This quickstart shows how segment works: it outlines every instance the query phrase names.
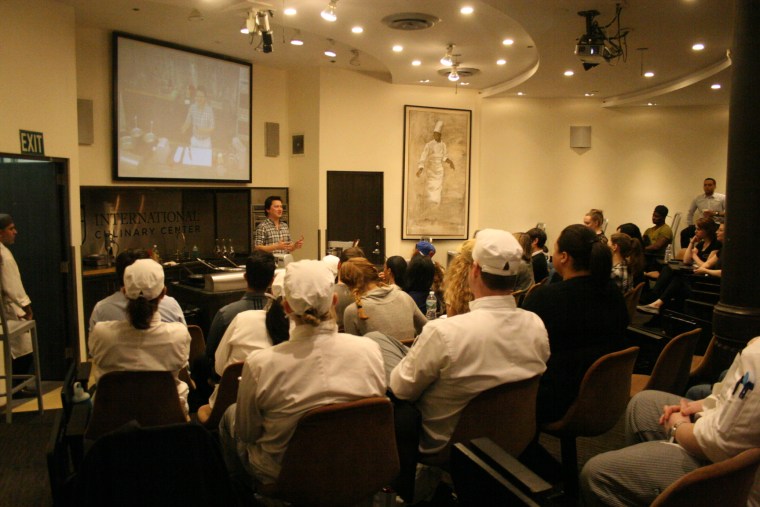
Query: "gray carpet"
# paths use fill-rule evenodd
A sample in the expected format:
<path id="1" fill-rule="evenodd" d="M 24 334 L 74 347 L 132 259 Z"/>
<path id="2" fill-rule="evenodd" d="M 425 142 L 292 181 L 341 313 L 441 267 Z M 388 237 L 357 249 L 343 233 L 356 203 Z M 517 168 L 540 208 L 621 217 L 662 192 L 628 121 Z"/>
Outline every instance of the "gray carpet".
<path id="1" fill-rule="evenodd" d="M 0 498 L 3 506 L 51 506 L 52 502 L 46 464 L 46 446 L 52 431 L 54 421 L 58 410 L 46 410 L 42 417 L 37 412 L 13 413 L 13 424 L 0 423 Z"/>

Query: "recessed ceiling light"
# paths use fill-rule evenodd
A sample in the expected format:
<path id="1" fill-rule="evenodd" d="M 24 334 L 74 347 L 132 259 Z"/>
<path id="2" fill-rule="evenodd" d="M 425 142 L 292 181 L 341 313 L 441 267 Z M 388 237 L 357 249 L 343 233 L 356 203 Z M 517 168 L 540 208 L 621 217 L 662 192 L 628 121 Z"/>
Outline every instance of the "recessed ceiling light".
<path id="1" fill-rule="evenodd" d="M 363 27 L 359 26 L 355 26 L 351 28 L 352 33 L 358 34 L 363 33 L 364 30 Z"/>
<path id="2" fill-rule="evenodd" d="M 648 101 L 647 106 L 654 106 L 657 104 L 653 102 L 649 102 Z"/>
<path id="3" fill-rule="evenodd" d="M 289 7 L 284 10 L 283 13 L 288 16 L 292 16 L 297 14 L 297 10 L 295 8 Z"/>
<path id="4" fill-rule="evenodd" d="M 693 45 L 692 48 L 695 51 L 701 51 L 705 49 L 705 45 L 702 43 L 697 43 Z"/>
<path id="5" fill-rule="evenodd" d="M 518 97 L 519 96 L 523 96 L 525 95 L 524 92 L 517 92 Z"/>
<path id="6" fill-rule="evenodd" d="M 721 84 L 717 83 L 711 85 L 711 89 L 716 90 L 722 89 L 721 88 Z"/>
<path id="7" fill-rule="evenodd" d="M 472 14 L 474 12 L 474 8 L 470 6 L 465 6 L 460 9 L 460 13 L 466 15 Z"/>
<path id="8" fill-rule="evenodd" d="M 414 60 L 411 62 L 412 66 L 420 66 L 422 62 L 419 60 Z"/>
<path id="9" fill-rule="evenodd" d="M 504 45 L 507 46 L 511 46 L 514 42 L 514 40 L 510 38 L 507 38 L 502 41 L 503 46 Z"/>
<path id="10" fill-rule="evenodd" d="M 500 59 L 496 61 L 497 65 L 504 65 L 508 62 L 504 59 Z"/>
<path id="11" fill-rule="evenodd" d="M 325 56 L 333 58 L 337 56 L 336 52 L 332 50 L 328 50 L 324 51 L 324 53 Z"/>
<path id="12" fill-rule="evenodd" d="M 648 71 L 643 74 L 645 76 L 643 77 L 650 78 L 655 76 L 654 72 L 650 71 Z"/>
<path id="13" fill-rule="evenodd" d="M 570 70 L 566 70 L 564 73 L 565 76 L 569 77 L 574 75 L 574 71 Z"/>
<path id="14" fill-rule="evenodd" d="M 302 40 L 298 38 L 292 38 L 290 42 L 291 45 L 300 46 L 301 46 L 304 44 L 303 40 Z"/>
<path id="15" fill-rule="evenodd" d="M 470 84 L 469 82 L 462 82 L 458 84 L 461 86 L 466 86 Z"/>
<path id="16" fill-rule="evenodd" d="M 403 50 L 403 46 L 399 45 L 394 45 L 392 48 L 393 51 L 396 52 L 402 52 Z"/>
<path id="17" fill-rule="evenodd" d="M 421 80 L 418 82 L 425 84 L 425 83 L 429 83 L 431 81 L 428 79 L 423 79 L 425 80 Z"/>
<path id="18" fill-rule="evenodd" d="M 589 97 L 591 97 L 595 95 L 596 94 L 592 92 L 588 92 L 584 94 L 584 96 Z"/>

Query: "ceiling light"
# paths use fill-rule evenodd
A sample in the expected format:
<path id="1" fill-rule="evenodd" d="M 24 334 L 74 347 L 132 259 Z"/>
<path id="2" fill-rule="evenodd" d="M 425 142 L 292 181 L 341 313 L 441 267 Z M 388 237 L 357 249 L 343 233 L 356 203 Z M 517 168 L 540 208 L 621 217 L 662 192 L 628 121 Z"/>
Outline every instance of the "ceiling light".
<path id="1" fill-rule="evenodd" d="M 460 84 L 460 86 L 467 86 L 471 83 L 467 82 L 462 82 L 458 84 Z"/>
<path id="2" fill-rule="evenodd" d="M 425 83 L 429 83 L 430 81 L 429 79 L 425 79 L 423 80 L 419 80 L 419 82 L 425 84 Z"/>
<path id="3" fill-rule="evenodd" d="M 393 51 L 398 53 L 403 51 L 403 46 L 399 45 L 394 45 L 392 48 Z"/>
<path id="4" fill-rule="evenodd" d="M 412 66 L 420 66 L 422 62 L 419 60 L 413 60 L 411 63 Z"/>
<path id="5" fill-rule="evenodd" d="M 446 49 L 446 52 L 443 58 L 441 58 L 440 63 L 445 66 L 451 66 L 453 63 L 453 52 L 454 44 L 449 44 Z"/>
<path id="6" fill-rule="evenodd" d="M 711 89 L 716 90 L 722 89 L 721 88 L 721 84 L 717 83 L 711 85 Z"/>
<path id="7" fill-rule="evenodd" d="M 495 63 L 498 65 L 504 65 L 508 62 L 504 59 L 500 59 Z"/>
<path id="8" fill-rule="evenodd" d="M 302 46 L 304 43 L 300 36 L 300 30 L 296 29 L 294 34 L 290 41 L 290 44 L 293 45 L 298 46 Z"/>
<path id="9" fill-rule="evenodd" d="M 204 19 L 203 15 L 201 13 L 198 9 L 192 9 L 189 15 L 188 16 L 188 21 L 194 22 L 197 21 L 203 21 Z"/>
<path id="10" fill-rule="evenodd" d="M 448 80 L 453 82 L 457 82 L 460 78 L 459 74 L 457 70 L 458 65 L 453 65 L 451 70 L 448 76 Z"/>
<path id="11" fill-rule="evenodd" d="M 335 22 L 337 20 L 336 9 L 336 4 L 338 0 L 330 0 L 328 5 L 321 13 L 321 17 L 327 21 L 331 22 Z"/>
<path id="12" fill-rule="evenodd" d="M 649 102 L 648 101 L 647 106 L 654 106 L 657 104 L 653 102 Z"/>
<path id="13" fill-rule="evenodd" d="M 523 96 L 525 95 L 524 92 L 517 92 L 518 97 L 519 96 Z"/>
<path id="14" fill-rule="evenodd" d="M 242 25 L 240 29 L 240 33 L 247 35 L 250 33 L 248 28 L 247 25 L 247 20 L 245 20 Z"/>
<path id="15" fill-rule="evenodd" d="M 650 71 L 648 71 L 643 74 L 645 76 L 643 77 L 650 78 L 655 76 L 654 72 Z"/>
<path id="16" fill-rule="evenodd" d="M 593 92 L 588 92 L 584 94 L 584 96 L 589 97 L 591 97 L 595 95 Z"/>
<path id="17" fill-rule="evenodd" d="M 324 55 L 331 58 L 335 58 L 337 55 L 337 53 L 335 51 L 331 50 L 326 50 L 325 52 L 324 50 Z"/>
<path id="18" fill-rule="evenodd" d="M 574 75 L 574 71 L 570 70 L 566 70 L 563 75 L 569 77 Z"/>
<path id="19" fill-rule="evenodd" d="M 294 8 L 291 7 L 284 9 L 283 13 L 288 16 L 292 16 L 297 14 L 297 10 Z"/>
<path id="20" fill-rule="evenodd" d="M 252 10 L 250 10 L 246 19 L 244 22 L 243 26 L 240 30 L 241 33 L 246 34 L 254 34 L 257 30 L 256 25 L 255 12 Z"/>
<path id="21" fill-rule="evenodd" d="M 514 42 L 514 40 L 510 38 L 509 38 L 502 40 L 502 44 L 506 46 L 511 46 Z"/>
<path id="22" fill-rule="evenodd" d="M 702 43 L 697 43 L 692 46 L 692 50 L 697 51 L 701 51 L 705 49 L 705 45 Z"/>
<path id="23" fill-rule="evenodd" d="M 460 9 L 460 13 L 465 15 L 469 15 L 473 13 L 474 12 L 474 8 L 470 6 L 465 6 Z"/>
<path id="24" fill-rule="evenodd" d="M 363 27 L 359 26 L 355 26 L 350 30 L 355 34 L 359 34 L 363 33 L 364 30 Z"/>

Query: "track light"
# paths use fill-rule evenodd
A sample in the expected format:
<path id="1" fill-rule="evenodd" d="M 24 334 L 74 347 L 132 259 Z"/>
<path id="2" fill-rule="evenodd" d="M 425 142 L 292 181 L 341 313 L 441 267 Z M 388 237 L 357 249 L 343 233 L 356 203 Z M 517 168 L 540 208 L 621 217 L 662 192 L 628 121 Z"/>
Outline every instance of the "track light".
<path id="1" fill-rule="evenodd" d="M 446 49 L 446 52 L 443 58 L 441 58 L 440 63 L 445 66 L 452 66 L 453 64 L 453 54 L 454 44 L 449 44 Z"/>
<path id="2" fill-rule="evenodd" d="M 304 43 L 300 36 L 300 30 L 296 29 L 294 34 L 291 39 L 290 42 L 291 45 L 300 46 L 302 46 Z"/>
<path id="3" fill-rule="evenodd" d="M 254 11 L 250 10 L 240 30 L 241 33 L 246 35 L 253 34 L 257 33 L 256 20 L 256 15 Z"/>
<path id="4" fill-rule="evenodd" d="M 327 21 L 331 22 L 335 22 L 337 20 L 336 9 L 336 5 L 338 0 L 330 0 L 328 5 L 321 13 L 321 17 Z"/>

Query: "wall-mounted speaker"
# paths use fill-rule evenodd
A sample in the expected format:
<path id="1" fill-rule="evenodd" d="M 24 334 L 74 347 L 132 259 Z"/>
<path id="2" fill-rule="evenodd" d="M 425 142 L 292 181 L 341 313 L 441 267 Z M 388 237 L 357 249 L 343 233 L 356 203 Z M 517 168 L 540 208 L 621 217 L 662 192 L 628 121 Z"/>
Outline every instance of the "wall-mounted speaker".
<path id="1" fill-rule="evenodd" d="M 570 126 L 570 148 L 591 148 L 591 126 Z"/>
<path id="2" fill-rule="evenodd" d="M 267 122 L 265 124 L 265 156 L 270 157 L 278 157 L 280 152 L 279 145 L 280 144 L 279 137 L 279 123 Z"/>

